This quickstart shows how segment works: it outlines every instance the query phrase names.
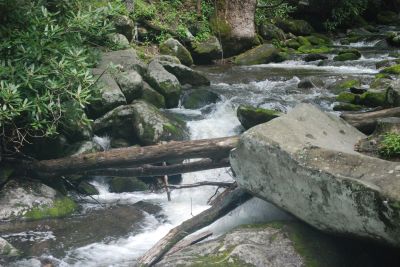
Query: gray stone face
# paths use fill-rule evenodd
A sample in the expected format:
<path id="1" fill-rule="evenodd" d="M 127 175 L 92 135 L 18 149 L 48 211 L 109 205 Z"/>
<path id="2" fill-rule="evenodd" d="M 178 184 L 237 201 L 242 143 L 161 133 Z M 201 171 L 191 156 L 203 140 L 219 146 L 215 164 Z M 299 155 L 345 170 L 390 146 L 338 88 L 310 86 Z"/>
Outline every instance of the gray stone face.
<path id="1" fill-rule="evenodd" d="M 124 95 L 116 82 L 113 78 L 108 72 L 103 69 L 93 69 L 93 74 L 95 78 L 100 77 L 96 84 L 100 90 L 100 99 L 91 104 L 90 109 L 93 117 L 98 117 L 113 109 L 118 106 L 126 104 L 126 99 Z"/>
<path id="2" fill-rule="evenodd" d="M 189 84 L 195 86 L 200 86 L 204 85 L 206 86 L 210 85 L 210 81 L 209 80 L 205 75 L 198 71 L 196 71 L 190 68 L 180 64 L 171 63 L 166 61 L 159 61 L 159 62 L 165 69 L 176 77 L 182 85 L 187 84 Z"/>
<path id="3" fill-rule="evenodd" d="M 140 98 L 153 105 L 157 107 L 158 108 L 165 108 L 165 101 L 164 97 L 150 86 L 150 85 L 146 83 L 145 82 L 142 90 L 142 94 Z"/>
<path id="4" fill-rule="evenodd" d="M 130 44 L 128 40 L 125 35 L 117 33 L 113 33 L 107 35 L 108 40 L 120 49 L 125 49 L 130 47 Z"/>
<path id="5" fill-rule="evenodd" d="M 102 53 L 100 61 L 97 68 L 105 70 L 111 66 L 115 66 L 119 69 L 123 71 L 132 70 L 130 69 L 136 70 L 139 74 L 144 75 L 146 71 L 146 65 L 141 61 L 137 55 L 136 51 L 131 48 L 129 49 Z"/>
<path id="6" fill-rule="evenodd" d="M 132 19 L 131 19 L 127 16 L 120 15 L 122 16 L 118 16 L 114 19 L 115 27 L 118 33 L 122 34 L 123 35 L 127 38 L 129 44 L 129 41 L 132 41 L 134 33 L 134 29 L 135 25 Z"/>
<path id="7" fill-rule="evenodd" d="M 20 255 L 20 252 L 8 242 L 4 239 L 0 237 L 0 257 L 15 257 Z"/>
<path id="8" fill-rule="evenodd" d="M 116 80 L 128 103 L 132 102 L 131 101 L 140 97 L 142 93 L 143 85 L 143 79 L 139 73 L 134 70 L 128 70 L 128 71 L 120 73 L 116 75 Z"/>
<path id="9" fill-rule="evenodd" d="M 160 50 L 161 54 L 174 56 L 178 58 L 184 65 L 189 66 L 193 65 L 193 61 L 192 57 L 190 53 L 178 40 L 171 38 L 160 44 Z"/>
<path id="10" fill-rule="evenodd" d="M 400 183 L 397 163 L 369 157 L 354 151 L 354 146 L 359 139 L 366 138 L 363 134 L 339 118 L 326 113 L 311 105 L 302 104 L 286 115 L 250 129 L 241 138 L 238 146 L 231 154 L 231 165 L 236 174 L 238 184 L 253 194 L 273 203 L 319 229 L 330 232 L 346 234 L 378 240 L 398 246 L 400 245 Z"/>
<path id="11" fill-rule="evenodd" d="M 222 55 L 222 47 L 217 37 L 213 36 L 210 36 L 207 40 L 203 41 L 196 41 L 192 43 L 192 51 L 193 57 L 196 63 L 199 64 L 208 64 L 212 62 L 213 60 L 220 59 Z"/>
<path id="12" fill-rule="evenodd" d="M 181 93 L 181 85 L 176 77 L 167 71 L 160 63 L 156 61 L 151 61 L 148 67 L 147 74 L 147 80 L 152 87 L 157 91 L 164 96 L 167 108 L 172 108 L 178 106 L 179 100 Z"/>

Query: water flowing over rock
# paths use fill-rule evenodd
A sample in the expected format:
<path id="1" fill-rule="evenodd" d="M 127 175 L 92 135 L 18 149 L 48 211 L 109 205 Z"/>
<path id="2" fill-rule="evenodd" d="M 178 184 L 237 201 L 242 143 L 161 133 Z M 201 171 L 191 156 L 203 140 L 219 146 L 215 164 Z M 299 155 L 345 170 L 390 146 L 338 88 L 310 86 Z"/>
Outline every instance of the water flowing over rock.
<path id="1" fill-rule="evenodd" d="M 365 137 L 362 133 L 335 116 L 323 112 L 316 107 L 308 104 L 301 104 L 286 115 L 251 129 L 242 136 L 238 148 L 231 153 L 231 163 L 239 185 L 255 195 L 270 201 L 308 223 L 324 231 L 358 236 L 386 242 L 400 247 L 400 214 L 399 201 L 400 183 L 398 177 L 398 163 L 373 158 L 354 152 L 354 146 L 357 141 Z"/>

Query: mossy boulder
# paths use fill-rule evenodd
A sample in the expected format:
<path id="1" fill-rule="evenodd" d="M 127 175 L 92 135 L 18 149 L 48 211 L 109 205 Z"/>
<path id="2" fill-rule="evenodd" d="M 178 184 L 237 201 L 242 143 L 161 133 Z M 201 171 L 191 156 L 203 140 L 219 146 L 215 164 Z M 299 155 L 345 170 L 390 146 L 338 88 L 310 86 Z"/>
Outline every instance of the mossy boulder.
<path id="1" fill-rule="evenodd" d="M 274 61 L 274 60 L 277 56 L 279 52 L 279 50 L 272 45 L 270 44 L 264 44 L 259 46 L 245 52 L 239 55 L 234 59 L 234 63 L 238 65 L 247 65 L 266 64 Z"/>
<path id="2" fill-rule="evenodd" d="M 83 108 L 78 104 L 70 102 L 64 102 L 64 106 L 65 110 L 61 119 L 59 132 L 67 138 L 68 142 L 76 142 L 86 140 L 90 140 L 93 135 L 92 127 L 91 123 L 86 114 Z"/>
<path id="3" fill-rule="evenodd" d="M 33 208 L 24 214 L 24 218 L 31 220 L 36 220 L 48 218 L 58 218 L 65 217 L 72 214 L 76 211 L 78 207 L 76 203 L 72 199 L 68 197 L 64 197 L 55 200 L 52 204 L 48 205 L 40 205 Z"/>
<path id="4" fill-rule="evenodd" d="M 132 177 L 133 178 L 119 177 L 115 177 L 111 179 L 109 183 L 110 185 L 110 192 L 117 193 L 131 192 L 148 190 L 148 186 L 143 182 L 136 178 Z"/>
<path id="5" fill-rule="evenodd" d="M 332 44 L 332 41 L 327 37 L 323 35 L 319 34 L 312 34 L 314 35 L 304 37 L 308 40 L 308 41 L 310 44 L 320 46 L 326 45 L 328 46 Z"/>
<path id="6" fill-rule="evenodd" d="M 213 36 L 210 36 L 207 40 L 201 41 L 195 41 L 191 43 L 192 49 L 191 49 L 193 57 L 193 58 L 196 64 L 208 64 L 212 63 L 213 60 L 220 59 L 222 55 L 222 47 L 217 37 Z"/>
<path id="7" fill-rule="evenodd" d="M 210 104 L 215 103 L 220 100 L 220 99 L 219 95 L 209 90 L 203 89 L 195 89 L 185 93 L 182 99 L 182 106 L 187 109 L 198 109 Z"/>
<path id="8" fill-rule="evenodd" d="M 273 60 L 273 62 L 278 63 L 283 62 L 290 59 L 290 56 L 288 52 L 284 52 L 283 51 L 279 52 Z"/>
<path id="9" fill-rule="evenodd" d="M 368 90 L 368 91 L 361 95 L 360 98 L 360 103 L 366 106 L 371 107 L 382 107 L 389 106 L 387 95 L 388 91 L 386 90 Z"/>
<path id="10" fill-rule="evenodd" d="M 120 34 L 124 35 L 127 39 L 129 45 L 129 41 L 133 41 L 132 40 L 134 36 L 135 23 L 134 22 L 132 19 L 125 15 L 120 15 L 115 17 L 114 16 L 113 20 L 115 27 L 116 31 Z"/>
<path id="11" fill-rule="evenodd" d="M 182 85 L 189 84 L 189 85 L 198 86 L 206 86 L 210 85 L 210 81 L 204 74 L 199 71 L 194 70 L 186 66 L 180 64 L 172 63 L 164 61 L 159 61 L 159 62 L 165 69 L 176 77 Z"/>
<path id="12" fill-rule="evenodd" d="M 159 62 L 155 61 L 151 61 L 148 66 L 147 75 L 147 82 L 159 93 L 164 96 L 165 102 L 167 108 L 173 108 L 178 106 L 179 101 L 182 90 L 178 79 L 172 74 L 165 69 Z"/>
<path id="13" fill-rule="evenodd" d="M 308 46 L 312 44 L 311 43 L 306 37 L 302 36 L 298 36 L 296 39 L 297 41 L 301 46 L 306 45 Z"/>
<path id="14" fill-rule="evenodd" d="M 400 58 L 396 59 L 390 60 L 383 60 L 376 63 L 376 68 L 378 69 L 390 67 L 400 64 Z"/>
<path id="15" fill-rule="evenodd" d="M 4 259 L 6 258 L 10 258 L 20 256 L 22 253 L 7 241 L 4 239 L 0 237 L 0 258 Z"/>
<path id="16" fill-rule="evenodd" d="M 348 103 L 350 103 L 354 104 L 359 102 L 359 96 L 355 94 L 348 92 L 342 92 L 336 97 L 336 101 L 341 102 Z"/>
<path id="17" fill-rule="evenodd" d="M 399 22 L 399 15 L 395 12 L 388 10 L 386 11 L 382 11 L 378 13 L 377 17 L 377 21 L 382 24 L 392 25 L 400 23 Z"/>
<path id="18" fill-rule="evenodd" d="M 177 57 L 181 62 L 183 64 L 187 66 L 189 66 L 193 65 L 193 61 L 192 57 L 190 53 L 178 40 L 172 38 L 168 38 L 165 42 L 161 43 L 159 47 L 161 55 L 162 54 L 169 55 Z"/>
<path id="19" fill-rule="evenodd" d="M 346 79 L 342 79 L 335 82 L 328 87 L 328 88 L 332 93 L 337 94 L 342 93 L 340 92 L 346 91 L 352 88 L 359 87 L 361 86 L 361 84 L 360 80 L 352 78 L 348 78 Z"/>
<path id="20" fill-rule="evenodd" d="M 130 48 L 130 44 L 128 39 L 127 39 L 125 35 L 117 33 L 111 33 L 106 36 L 108 40 L 111 44 L 115 50 L 120 49 L 125 49 Z"/>
<path id="21" fill-rule="evenodd" d="M 360 58 L 361 58 L 361 53 L 356 49 L 347 49 L 339 52 L 338 55 L 334 57 L 334 61 L 343 61 L 356 60 Z"/>
<path id="22" fill-rule="evenodd" d="M 258 108 L 251 106 L 246 105 L 242 105 L 238 107 L 237 112 L 237 116 L 240 122 L 245 129 L 248 129 L 257 125 L 263 123 L 267 122 L 273 119 L 281 116 L 282 114 L 281 112 L 274 110 L 259 108 Z"/>
<path id="23" fill-rule="evenodd" d="M 291 39 L 287 41 L 286 40 L 285 45 L 290 48 L 298 50 L 297 49 L 302 45 L 295 39 Z"/>
<path id="24" fill-rule="evenodd" d="M 86 181 L 82 181 L 78 184 L 77 188 L 79 192 L 79 193 L 83 193 L 85 195 L 98 195 L 99 193 L 100 192 L 96 189 L 97 188 L 88 182 Z"/>
<path id="25" fill-rule="evenodd" d="M 380 73 L 387 74 L 396 75 L 400 75 L 400 64 L 396 65 L 390 67 L 384 68 L 384 69 L 380 71 Z"/>
<path id="26" fill-rule="evenodd" d="M 306 21 L 302 20 L 286 19 L 278 19 L 276 22 L 276 26 L 277 26 L 287 33 L 291 33 L 295 35 L 301 35 L 306 36 L 311 34 L 314 30 L 312 26 Z"/>
<path id="27" fill-rule="evenodd" d="M 270 41 L 274 40 L 283 41 L 285 40 L 285 33 L 279 28 L 275 25 L 269 22 L 264 22 L 259 25 L 259 33 L 264 40 L 266 41 Z"/>
<path id="28" fill-rule="evenodd" d="M 332 51 L 332 48 L 325 46 L 321 46 L 307 45 L 303 45 L 298 48 L 298 50 L 300 53 L 309 54 L 315 54 L 328 53 Z"/>
<path id="29" fill-rule="evenodd" d="M 364 108 L 363 106 L 349 103 L 338 103 L 340 104 L 336 104 L 333 108 L 334 111 L 359 111 L 363 109 Z"/>
<path id="30" fill-rule="evenodd" d="M 304 60 L 307 62 L 317 61 L 320 60 L 325 60 L 329 58 L 325 55 L 317 53 L 311 53 L 313 54 L 309 54 L 304 57 Z"/>
<path id="31" fill-rule="evenodd" d="M 143 83 L 143 79 L 141 75 L 137 72 L 134 70 L 127 70 L 129 71 L 117 73 L 116 76 L 116 80 L 128 103 L 132 102 L 133 100 L 138 98 L 140 97 L 142 93 Z"/>
<path id="32" fill-rule="evenodd" d="M 147 83 L 145 82 L 143 86 L 142 93 L 141 97 L 139 98 L 157 107 L 158 108 L 165 108 L 166 106 L 164 96 L 159 93 L 155 90 Z"/>

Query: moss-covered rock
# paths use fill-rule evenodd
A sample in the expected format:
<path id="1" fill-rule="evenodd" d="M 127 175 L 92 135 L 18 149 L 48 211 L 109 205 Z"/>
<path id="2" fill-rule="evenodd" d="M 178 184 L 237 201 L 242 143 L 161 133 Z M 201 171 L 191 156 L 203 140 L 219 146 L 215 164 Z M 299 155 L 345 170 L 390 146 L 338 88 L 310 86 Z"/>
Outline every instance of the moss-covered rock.
<path id="1" fill-rule="evenodd" d="M 388 106 L 387 95 L 387 91 L 385 90 L 368 90 L 368 91 L 361 95 L 360 98 L 360 103 L 366 106 L 372 107 L 376 107 L 383 106 L 381 107 Z"/>
<path id="2" fill-rule="evenodd" d="M 77 209 L 77 205 L 72 199 L 68 197 L 63 197 L 65 198 L 60 198 L 55 200 L 51 205 L 40 205 L 33 208 L 24 214 L 24 218 L 32 220 L 36 220 L 48 218 L 56 218 L 65 217 L 74 213 Z"/>
<path id="3" fill-rule="evenodd" d="M 302 46 L 310 46 L 311 44 L 311 43 L 308 39 L 308 38 L 302 36 L 298 36 L 296 39 L 298 43 Z"/>
<path id="4" fill-rule="evenodd" d="M 385 68 L 379 72 L 385 74 L 400 75 L 400 64 L 397 64 L 399 65 L 395 65 L 390 67 Z"/>
<path id="5" fill-rule="evenodd" d="M 284 41 L 285 39 L 285 33 L 279 28 L 273 24 L 269 22 L 264 22 L 259 25 L 259 33 L 264 40 L 269 41 L 276 40 L 280 41 Z"/>
<path id="6" fill-rule="evenodd" d="M 383 60 L 376 63 L 376 68 L 378 69 L 390 67 L 400 64 L 400 58 L 396 59 L 390 60 Z"/>
<path id="7" fill-rule="evenodd" d="M 284 52 L 282 51 L 278 53 L 274 59 L 273 62 L 278 63 L 283 62 L 290 59 L 290 56 L 288 52 Z"/>
<path id="8" fill-rule="evenodd" d="M 234 63 L 238 65 L 247 65 L 264 64 L 272 62 L 276 57 L 279 52 L 279 50 L 272 45 L 270 44 L 264 44 L 257 47 L 247 51 L 239 55 L 235 58 Z"/>
<path id="9" fill-rule="evenodd" d="M 322 46 L 326 45 L 328 46 L 332 44 L 332 41 L 327 37 L 323 35 L 319 34 L 314 34 L 310 36 L 308 36 L 306 37 L 309 43 L 311 43 L 313 45 Z"/>
<path id="10" fill-rule="evenodd" d="M 220 59 L 222 55 L 222 47 L 217 37 L 213 36 L 210 36 L 207 40 L 201 41 L 194 41 L 191 45 L 192 47 L 191 51 L 192 51 L 193 58 L 196 64 L 208 64 L 212 62 L 213 60 Z"/>
<path id="11" fill-rule="evenodd" d="M 303 20 L 285 19 L 279 19 L 276 21 L 276 25 L 284 31 L 292 34 L 306 36 L 311 34 L 314 30 L 312 26 L 307 22 Z"/>
<path id="12" fill-rule="evenodd" d="M 360 52 L 357 50 L 343 50 L 345 51 L 340 51 L 338 55 L 334 57 L 334 61 L 343 61 L 356 60 L 360 58 L 361 56 Z"/>
<path id="13" fill-rule="evenodd" d="M 298 50 L 299 52 L 307 54 L 313 54 L 328 53 L 332 51 L 332 48 L 330 48 L 326 46 L 319 46 L 309 45 L 305 45 L 298 48 Z"/>
<path id="14" fill-rule="evenodd" d="M 363 106 L 349 103 L 338 103 L 340 104 L 336 104 L 333 108 L 334 111 L 359 111 L 363 109 L 364 108 Z"/>
<path id="15" fill-rule="evenodd" d="M 99 193 L 99 192 L 96 188 L 96 187 L 86 181 L 81 181 L 78 185 L 77 190 L 78 188 L 79 193 L 82 193 L 86 195 L 98 195 Z"/>
<path id="16" fill-rule="evenodd" d="M 294 49 L 298 49 L 301 45 L 296 39 L 291 39 L 287 41 L 286 41 L 285 45 L 290 48 Z"/>
<path id="17" fill-rule="evenodd" d="M 179 64 L 172 63 L 163 61 L 159 61 L 159 62 L 165 69 L 176 77 L 182 85 L 189 84 L 189 85 L 198 86 L 206 86 L 210 85 L 210 81 L 202 72 L 194 70 L 186 66 Z"/>
<path id="18" fill-rule="evenodd" d="M 165 42 L 161 43 L 159 47 L 161 55 L 162 54 L 174 56 L 175 56 L 180 60 L 183 65 L 189 66 L 193 65 L 193 61 L 192 57 L 190 53 L 178 40 L 172 38 L 168 38 Z"/>
<path id="19" fill-rule="evenodd" d="M 350 48 L 348 49 L 342 50 L 338 52 L 338 56 L 339 55 L 350 53 L 354 54 L 358 57 L 360 58 L 362 55 L 360 51 L 354 48 Z"/>
<path id="20" fill-rule="evenodd" d="M 346 91 L 352 88 L 360 87 L 361 85 L 360 81 L 357 79 L 352 78 L 348 78 L 346 79 L 342 79 L 335 82 L 328 87 L 329 90 L 335 94 L 338 94 L 344 91 Z"/>
<path id="21" fill-rule="evenodd" d="M 219 95 L 209 90 L 203 89 L 197 89 L 186 92 L 182 100 L 182 106 L 186 108 L 187 109 L 198 109 L 210 104 L 215 103 L 220 100 L 220 99 Z"/>
<path id="22" fill-rule="evenodd" d="M 304 57 L 304 60 L 307 62 L 317 61 L 320 60 L 325 60 L 329 58 L 325 55 L 317 53 L 312 53 L 314 54 L 309 54 Z"/>
<path id="23" fill-rule="evenodd" d="M 20 256 L 22 253 L 18 250 L 12 245 L 4 239 L 0 237 L 0 258 L 4 259 L 7 258 Z"/>
<path id="24" fill-rule="evenodd" d="M 157 107 L 158 108 L 165 108 L 166 106 L 164 96 L 159 93 L 150 86 L 150 85 L 145 82 L 143 86 L 142 93 L 141 97 L 139 98 Z"/>
<path id="25" fill-rule="evenodd" d="M 260 108 L 253 107 L 253 106 L 242 105 L 238 107 L 237 112 L 237 116 L 242 125 L 245 129 L 248 129 L 257 125 L 263 123 L 267 122 L 282 115 L 282 113 L 278 111 Z"/>
<path id="26" fill-rule="evenodd" d="M 336 101 L 341 102 L 347 103 L 351 103 L 353 104 L 358 103 L 359 96 L 355 94 L 348 92 L 342 92 L 336 97 Z"/>
<path id="27" fill-rule="evenodd" d="M 143 84 L 143 80 L 140 74 L 134 70 L 129 70 L 125 72 L 121 72 L 115 75 L 116 76 L 116 80 L 128 103 L 132 102 L 135 98 L 136 99 L 140 97 L 142 93 Z"/>
<path id="28" fill-rule="evenodd" d="M 115 177 L 110 180 L 110 192 L 117 193 L 129 192 L 142 191 L 148 190 L 148 186 L 143 182 L 136 178 L 132 177 L 133 178 L 119 177 Z"/>
<path id="29" fill-rule="evenodd" d="M 14 168 L 10 167 L 12 166 L 7 166 L 3 164 L 0 167 L 0 186 L 7 182 L 10 177 L 11 177 L 14 172 Z"/>

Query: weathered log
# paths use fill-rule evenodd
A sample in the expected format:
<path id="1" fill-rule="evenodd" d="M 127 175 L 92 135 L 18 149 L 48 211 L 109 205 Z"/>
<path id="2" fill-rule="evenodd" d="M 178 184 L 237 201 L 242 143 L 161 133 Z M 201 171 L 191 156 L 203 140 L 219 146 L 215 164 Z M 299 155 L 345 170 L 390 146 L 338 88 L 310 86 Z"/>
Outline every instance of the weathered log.
<path id="1" fill-rule="evenodd" d="M 195 244 L 213 235 L 214 234 L 210 231 L 206 231 L 201 233 L 186 239 L 182 240 L 175 245 L 167 254 L 166 252 L 166 256 L 171 255 L 187 247 Z"/>
<path id="2" fill-rule="evenodd" d="M 252 197 L 250 195 L 240 188 L 236 188 L 234 189 L 229 189 L 225 190 L 211 208 L 208 209 L 186 221 L 174 228 L 164 237 L 159 241 L 139 259 L 138 264 L 140 266 L 150 266 L 156 263 L 176 244 L 185 237 L 190 234 L 212 223 L 225 215 Z"/>
<path id="3" fill-rule="evenodd" d="M 172 185 L 167 186 L 171 189 L 182 189 L 198 187 L 205 186 L 209 186 L 226 187 L 224 188 L 232 187 L 234 184 L 234 182 L 217 182 L 207 181 L 203 181 L 201 182 L 190 184 Z"/>
<path id="4" fill-rule="evenodd" d="M 371 134 L 375 129 L 377 124 L 377 120 L 381 118 L 394 117 L 400 117 L 400 107 L 396 107 L 398 108 L 393 108 L 376 111 L 371 112 L 357 113 L 344 113 L 340 116 L 342 118 L 362 132 L 367 134 Z"/>
<path id="5" fill-rule="evenodd" d="M 126 177 L 145 177 L 152 176 L 173 175 L 206 170 L 219 168 L 226 167 L 230 167 L 229 158 L 219 160 L 205 159 L 193 162 L 179 164 L 175 164 L 166 166 L 156 166 L 148 164 L 134 168 L 125 168 L 119 169 L 113 168 L 107 169 L 103 169 L 92 171 L 85 172 L 84 174 L 94 176 L 103 176 Z"/>
<path id="6" fill-rule="evenodd" d="M 226 138 L 220 138 L 178 142 L 170 142 L 165 144 L 143 147 L 132 147 L 109 150 L 108 151 L 86 154 L 58 159 L 33 162 L 29 162 L 23 167 L 32 172 L 56 176 L 73 174 L 93 170 L 121 167 L 129 167 L 153 163 L 161 163 L 164 161 L 189 159 L 198 158 L 207 158 L 220 159 L 228 157 L 230 150 L 237 146 L 239 137 L 228 137 Z"/>

